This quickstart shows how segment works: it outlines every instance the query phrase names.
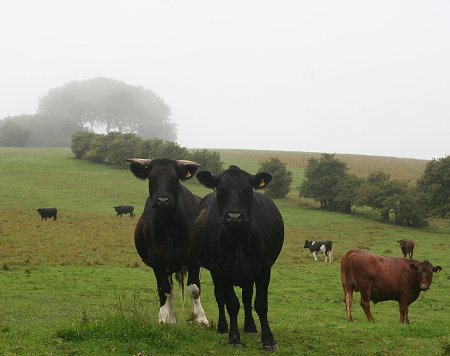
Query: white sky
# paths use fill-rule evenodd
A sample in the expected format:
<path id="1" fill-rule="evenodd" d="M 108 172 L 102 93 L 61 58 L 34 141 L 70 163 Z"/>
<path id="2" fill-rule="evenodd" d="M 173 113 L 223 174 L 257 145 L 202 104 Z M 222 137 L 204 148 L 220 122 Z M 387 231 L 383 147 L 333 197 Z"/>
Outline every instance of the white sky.
<path id="1" fill-rule="evenodd" d="M 75 0 L 0 0 L 0 117 L 35 112 L 39 98 L 49 90 L 75 80 L 106 77 L 153 90 L 172 108 L 172 119 L 178 126 L 178 143 L 189 148 L 239 148 L 378 155 L 427 159 L 444 157 L 450 153 L 450 0 L 383 0 L 373 1 L 353 0 L 294 0 L 290 1 L 236 0 L 219 1 L 209 0 L 129 0 L 125 1 Z"/>

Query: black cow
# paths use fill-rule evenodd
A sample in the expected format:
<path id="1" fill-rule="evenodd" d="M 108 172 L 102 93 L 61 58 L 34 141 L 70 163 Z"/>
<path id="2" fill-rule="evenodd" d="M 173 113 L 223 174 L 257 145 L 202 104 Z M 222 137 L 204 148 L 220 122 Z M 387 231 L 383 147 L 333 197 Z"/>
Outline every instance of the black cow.
<path id="1" fill-rule="evenodd" d="M 323 252 L 325 256 L 325 262 L 327 262 L 327 259 L 331 264 L 332 258 L 332 241 L 328 240 L 322 240 L 314 241 L 306 240 L 304 246 L 304 248 L 309 248 L 310 252 L 312 253 L 315 260 L 316 262 L 317 260 L 317 253 Z"/>
<path id="2" fill-rule="evenodd" d="M 41 218 L 41 220 L 45 219 L 46 220 L 49 218 L 53 218 L 54 221 L 58 220 L 57 219 L 57 209 L 55 208 L 38 208 L 36 211 L 40 214 Z"/>
<path id="3" fill-rule="evenodd" d="M 252 190 L 265 187 L 272 179 L 271 175 L 263 172 L 252 175 L 235 166 L 231 165 L 229 169 L 216 176 L 207 171 L 198 172 L 197 179 L 205 186 L 216 190 L 202 199 L 199 206 L 193 228 L 193 249 L 200 264 L 209 270 L 213 279 L 215 297 L 218 305 L 219 313 L 217 329 L 220 334 L 229 331 L 223 305 L 226 305 L 230 320 L 228 345 L 242 347 L 237 321 L 240 304 L 234 290 L 234 286 L 241 286 L 245 314 L 244 332 L 257 332 L 252 313 L 253 284 L 256 284 L 256 294 L 254 306 L 260 320 L 261 330 L 261 338 L 264 348 L 270 352 L 278 349 L 267 319 L 268 305 L 268 291 L 271 269 L 281 250 L 284 238 L 284 225 L 280 212 L 270 198 Z"/>
<path id="4" fill-rule="evenodd" d="M 135 217 L 134 208 L 134 206 L 122 205 L 120 206 L 113 207 L 117 213 L 116 216 L 118 216 L 122 217 L 122 214 L 129 214 L 131 218 L 132 217 Z"/>
<path id="5" fill-rule="evenodd" d="M 185 180 L 192 177 L 200 165 L 191 161 L 160 159 L 155 160 L 132 158 L 126 160 L 131 162 L 130 169 L 135 176 L 143 180 L 149 179 L 149 193 L 143 213 L 137 223 L 135 230 L 135 246 L 144 263 L 152 268 L 155 274 L 160 302 L 159 322 L 166 323 L 176 323 L 176 317 L 173 305 L 173 286 L 172 273 L 184 275 L 187 270 L 188 274 L 187 286 L 192 300 L 192 312 L 197 318 L 197 322 L 203 324 L 209 324 L 200 301 L 200 283 L 199 279 L 200 267 L 192 258 L 191 249 L 191 232 L 195 211 L 201 198 L 193 195 L 187 188 L 180 184 L 180 180 Z"/>

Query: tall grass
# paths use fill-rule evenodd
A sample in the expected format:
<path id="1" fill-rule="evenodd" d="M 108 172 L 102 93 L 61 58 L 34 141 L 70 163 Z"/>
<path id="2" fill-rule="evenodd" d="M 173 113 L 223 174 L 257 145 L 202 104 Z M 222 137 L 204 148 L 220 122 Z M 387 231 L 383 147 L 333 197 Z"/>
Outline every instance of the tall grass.
<path id="1" fill-rule="evenodd" d="M 79 355 L 91 354 L 100 355 L 191 355 L 206 354 L 227 355 L 244 354 L 253 355 L 262 354 L 259 334 L 242 335 L 245 348 L 238 350 L 227 348 L 227 336 L 217 334 L 214 328 L 199 327 L 192 322 L 190 300 L 183 302 L 177 287 L 175 302 L 178 321 L 177 325 L 158 325 L 157 320 L 159 305 L 154 274 L 140 260 L 134 248 L 133 233 L 137 219 L 116 217 L 113 206 L 119 204 L 134 204 L 139 217 L 148 193 L 148 183 L 137 179 L 128 171 L 75 160 L 68 149 L 0 149 L 0 355 L 48 355 L 52 354 Z M 284 218 L 286 230 L 284 247 L 273 269 L 269 293 L 269 320 L 282 354 L 295 354 L 441 355 L 450 352 L 450 277 L 449 243 L 450 229 L 448 220 L 435 220 L 430 228 L 413 230 L 381 223 L 366 210 L 349 215 L 302 207 L 297 197 L 276 201 Z M 358 304 L 359 294 L 355 294 L 354 323 L 346 323 L 338 260 L 349 248 L 362 248 L 378 254 L 401 257 L 401 252 L 396 240 L 410 237 L 416 244 L 415 257 L 420 260 L 427 259 L 445 269 L 435 276 L 430 291 L 424 292 L 410 307 L 410 325 L 399 325 L 398 303 L 384 302 L 372 306 L 376 324 L 369 324 Z M 304 239 L 331 239 L 334 243 L 334 262 L 325 265 L 322 254 L 316 263 L 303 247 Z M 218 316 L 210 274 L 202 271 L 202 302 L 210 321 L 215 325 Z M 271 156 L 241 157 L 223 152 L 222 157 L 227 164 L 236 164 L 254 173 L 260 160 Z M 58 221 L 42 221 L 34 209 L 52 205 L 59 209 Z M 204 196 L 209 190 L 190 180 L 185 184 L 198 195 Z M 243 313 L 241 308 L 239 324 L 242 329 Z"/>

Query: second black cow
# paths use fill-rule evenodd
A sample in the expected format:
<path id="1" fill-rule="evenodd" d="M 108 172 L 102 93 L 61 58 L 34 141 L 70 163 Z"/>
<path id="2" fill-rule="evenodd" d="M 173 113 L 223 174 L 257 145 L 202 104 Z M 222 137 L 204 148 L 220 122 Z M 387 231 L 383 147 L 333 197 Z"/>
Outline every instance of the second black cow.
<path id="1" fill-rule="evenodd" d="M 209 324 L 200 301 L 200 283 L 199 279 L 200 267 L 193 259 L 191 249 L 192 245 L 191 234 L 195 211 L 201 198 L 195 196 L 184 186 L 180 182 L 192 177 L 200 165 L 192 161 L 163 159 L 149 159 L 129 158 L 130 169 L 135 176 L 143 180 L 149 179 L 149 196 L 146 201 L 143 213 L 137 223 L 134 238 L 137 251 L 144 263 L 152 268 L 156 279 L 160 303 L 159 316 L 159 323 L 176 323 L 176 317 L 173 300 L 174 296 L 172 274 L 184 276 L 184 272 L 188 272 L 187 287 L 192 300 L 192 312 L 196 317 L 197 322 L 201 324 Z"/>
<path id="2" fill-rule="evenodd" d="M 325 262 L 329 261 L 330 263 L 332 260 L 332 241 L 328 240 L 318 240 L 316 241 L 306 240 L 304 246 L 304 248 L 308 248 L 312 254 L 316 262 L 317 260 L 317 253 L 323 252 L 325 256 Z"/>
<path id="3" fill-rule="evenodd" d="M 135 217 L 134 208 L 134 206 L 124 205 L 120 205 L 122 206 L 117 206 L 113 207 L 117 214 L 115 215 L 122 217 L 123 214 L 129 214 L 131 218 L 132 217 Z"/>
<path id="4" fill-rule="evenodd" d="M 219 311 L 217 329 L 220 334 L 228 331 L 228 325 L 225 315 L 225 305 L 229 314 L 230 324 L 228 342 L 230 346 L 242 347 L 237 321 L 240 304 L 232 286 L 242 286 L 242 297 L 245 311 L 244 332 L 256 332 L 256 327 L 252 314 L 252 300 L 254 283 L 256 286 L 255 309 L 259 317 L 261 329 L 261 338 L 264 348 L 269 351 L 276 351 L 278 347 L 268 323 L 268 289 L 272 267 L 282 248 L 284 237 L 284 225 L 280 212 L 269 197 L 253 190 L 265 187 L 271 180 L 271 175 L 263 172 L 252 175 L 234 166 L 216 176 L 207 171 L 198 172 L 197 179 L 205 186 L 215 190 L 200 202 L 193 228 L 193 250 L 202 266 L 206 267 L 210 272 L 214 283 L 214 291 Z"/>
<path id="5" fill-rule="evenodd" d="M 36 211 L 40 214 L 41 218 L 41 220 L 45 219 L 46 220 L 49 218 L 53 218 L 54 221 L 58 220 L 57 219 L 57 209 L 55 208 L 38 208 Z"/>

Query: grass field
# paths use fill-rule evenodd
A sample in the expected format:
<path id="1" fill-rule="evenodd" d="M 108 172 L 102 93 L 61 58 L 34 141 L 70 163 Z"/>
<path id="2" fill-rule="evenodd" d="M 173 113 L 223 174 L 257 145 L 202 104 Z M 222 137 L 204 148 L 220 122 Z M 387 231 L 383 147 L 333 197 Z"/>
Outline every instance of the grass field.
<path id="1" fill-rule="evenodd" d="M 242 333 L 243 349 L 231 349 L 226 346 L 227 335 L 218 335 L 214 328 L 199 327 L 191 322 L 189 300 L 175 299 L 178 321 L 176 325 L 157 325 L 158 300 L 153 272 L 140 261 L 133 244 L 133 232 L 137 219 L 116 217 L 112 207 L 121 204 L 135 205 L 137 216 L 141 213 L 148 191 L 148 184 L 137 179 L 128 171 L 73 159 L 69 149 L 11 149 L 1 148 L 0 157 L 0 355 L 198 355 L 264 355 L 260 345 L 260 334 L 250 335 Z M 305 207 L 292 191 L 288 199 L 276 201 L 285 221 L 286 235 L 282 253 L 273 268 L 269 294 L 269 320 L 282 355 L 326 354 L 339 355 L 435 355 L 450 354 L 450 267 L 449 250 L 450 228 L 448 220 L 434 220 L 430 228 L 414 230 L 380 223 L 371 211 L 361 210 L 349 216 Z M 350 248 L 360 248 L 388 256 L 402 256 L 396 240 L 411 237 L 416 243 L 415 257 L 443 267 L 443 271 L 435 275 L 431 288 L 409 307 L 410 325 L 399 325 L 398 303 L 384 302 L 371 307 L 376 324 L 368 323 L 355 295 L 354 323 L 346 323 L 338 260 Z M 236 164 L 255 174 L 259 161 L 285 154 L 263 151 L 220 150 L 225 165 Z M 334 262 L 326 265 L 321 257 L 317 263 L 303 247 L 304 239 L 331 239 L 334 243 Z M 210 321 L 215 324 L 218 316 L 209 272 L 202 273 L 202 302 Z M 58 207 L 58 221 L 41 221 L 36 207 Z M 294 163 L 303 159 L 291 152 L 288 167 L 293 171 L 297 184 L 302 179 L 304 166 Z M 194 192 L 202 196 L 209 192 L 193 179 L 185 184 Z M 408 165 L 418 178 L 423 161 L 407 160 Z M 377 158 L 380 168 L 389 167 L 391 158 Z M 351 168 L 364 175 L 370 164 L 366 161 L 364 166 Z M 243 312 L 241 307 L 240 324 L 242 329 Z M 407 177 L 400 172 L 392 176 Z"/>

